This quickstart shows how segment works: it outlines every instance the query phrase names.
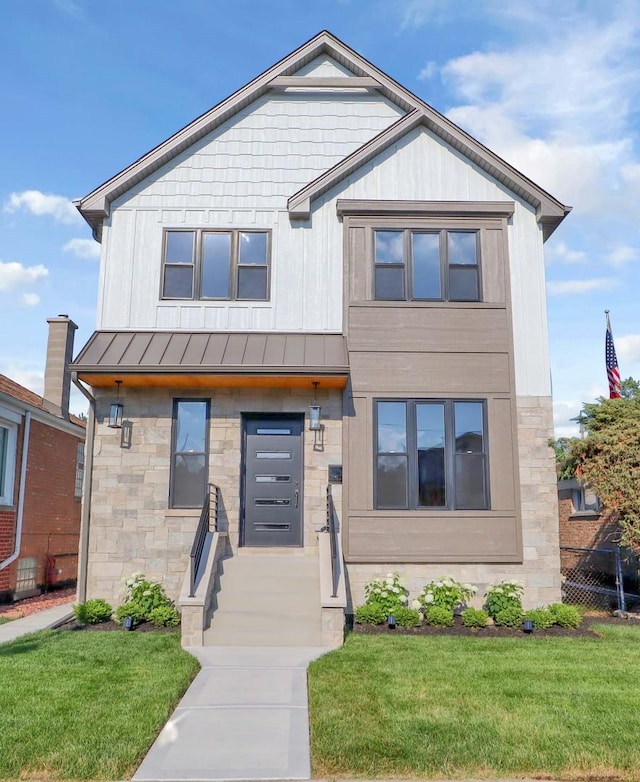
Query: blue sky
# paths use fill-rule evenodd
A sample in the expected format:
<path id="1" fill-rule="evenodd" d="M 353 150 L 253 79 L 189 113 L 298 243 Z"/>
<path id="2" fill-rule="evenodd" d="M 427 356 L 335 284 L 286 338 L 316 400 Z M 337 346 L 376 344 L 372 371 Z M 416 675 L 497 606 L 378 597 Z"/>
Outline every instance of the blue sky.
<path id="1" fill-rule="evenodd" d="M 604 308 L 610 309 L 621 375 L 640 377 L 640 219 L 640 2 L 505 2 L 501 0 L 308 0 L 303 3 L 284 0 L 0 0 L 0 67 L 3 122 L 0 131 L 0 372 L 41 392 L 48 317 L 67 312 L 79 325 L 76 344 L 79 348 L 94 330 L 99 247 L 69 201 L 84 195 L 321 30 L 329 30 L 574 209 L 546 246 L 550 334 L 557 434 L 574 432 L 569 420 L 583 403 L 608 392 L 604 364 Z M 85 408 L 81 398 L 73 398 L 77 411 Z"/>

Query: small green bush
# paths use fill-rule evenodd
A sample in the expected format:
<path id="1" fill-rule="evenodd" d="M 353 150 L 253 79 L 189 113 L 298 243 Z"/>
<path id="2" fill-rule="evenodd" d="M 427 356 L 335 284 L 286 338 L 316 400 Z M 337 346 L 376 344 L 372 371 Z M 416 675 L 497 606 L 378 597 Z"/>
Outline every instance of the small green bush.
<path id="1" fill-rule="evenodd" d="M 92 599 L 74 606 L 73 611 L 76 621 L 82 624 L 95 624 L 110 620 L 113 612 L 112 606 L 102 599 Z"/>
<path id="2" fill-rule="evenodd" d="M 453 610 L 442 606 L 433 606 L 428 608 L 425 615 L 426 622 L 430 625 L 438 627 L 449 627 L 453 625 L 454 621 L 454 614 Z"/>
<path id="3" fill-rule="evenodd" d="M 511 581 L 504 581 L 488 587 L 485 597 L 485 607 L 490 617 L 497 621 L 497 614 L 508 608 L 518 608 L 522 614 L 522 595 L 524 587 L 522 583 L 518 581 L 513 580 Z"/>
<path id="4" fill-rule="evenodd" d="M 483 610 L 470 607 L 465 610 L 462 614 L 462 622 L 465 627 L 478 629 L 486 626 L 489 616 L 487 612 Z"/>
<path id="5" fill-rule="evenodd" d="M 356 608 L 355 617 L 355 622 L 359 624 L 372 625 L 378 625 L 384 623 L 387 618 L 387 614 L 382 606 L 376 603 L 369 603 Z"/>
<path id="6" fill-rule="evenodd" d="M 515 605 L 510 605 L 499 611 L 494 618 L 495 624 L 501 626 L 513 628 L 519 627 L 522 623 L 523 615 L 521 608 Z"/>
<path id="7" fill-rule="evenodd" d="M 523 619 L 532 621 L 534 629 L 547 629 L 555 623 L 554 615 L 549 609 L 542 607 L 527 610 L 524 615 Z"/>
<path id="8" fill-rule="evenodd" d="M 561 627 L 575 629 L 579 627 L 582 622 L 582 617 L 580 613 L 574 606 L 558 603 L 548 606 L 548 610 L 552 615 L 554 619 L 554 623 Z"/>
<path id="9" fill-rule="evenodd" d="M 146 620 L 146 614 L 143 607 L 137 601 L 129 601 L 124 603 L 116 609 L 114 616 L 115 621 L 119 624 L 122 624 L 125 618 L 132 616 L 134 624 L 140 624 Z"/>
<path id="10" fill-rule="evenodd" d="M 155 625 L 161 627 L 177 627 L 180 623 L 180 615 L 176 608 L 172 606 L 165 605 L 153 609 L 148 615 L 148 620 Z"/>
<path id="11" fill-rule="evenodd" d="M 395 610 L 393 615 L 395 616 L 397 627 L 417 627 L 421 625 L 421 620 L 420 613 L 414 609 L 406 607 L 400 607 Z"/>

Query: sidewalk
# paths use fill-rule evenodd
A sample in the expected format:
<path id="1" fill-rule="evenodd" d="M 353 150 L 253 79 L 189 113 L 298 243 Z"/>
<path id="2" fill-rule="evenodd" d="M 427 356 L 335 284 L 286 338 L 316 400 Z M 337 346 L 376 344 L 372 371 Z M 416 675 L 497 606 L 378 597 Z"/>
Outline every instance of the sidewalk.
<path id="1" fill-rule="evenodd" d="M 23 618 L 14 620 L 0 626 L 0 643 L 12 641 L 24 635 L 41 630 L 52 628 L 61 622 L 66 618 L 72 616 L 72 603 L 66 603 L 52 608 L 37 612 Z"/>

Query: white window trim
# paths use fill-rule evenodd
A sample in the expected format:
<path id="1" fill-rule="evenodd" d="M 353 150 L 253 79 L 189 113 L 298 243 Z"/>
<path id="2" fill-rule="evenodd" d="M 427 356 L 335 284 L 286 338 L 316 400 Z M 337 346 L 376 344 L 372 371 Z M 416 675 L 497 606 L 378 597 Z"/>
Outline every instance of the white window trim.
<path id="1" fill-rule="evenodd" d="M 6 456 L 4 464 L 0 463 L 0 470 L 3 470 L 2 483 L 4 490 L 0 496 L 0 506 L 12 506 L 14 497 L 15 468 L 16 464 L 17 428 L 16 424 L 10 422 L 0 418 L 0 427 L 7 432 L 7 441 Z"/>

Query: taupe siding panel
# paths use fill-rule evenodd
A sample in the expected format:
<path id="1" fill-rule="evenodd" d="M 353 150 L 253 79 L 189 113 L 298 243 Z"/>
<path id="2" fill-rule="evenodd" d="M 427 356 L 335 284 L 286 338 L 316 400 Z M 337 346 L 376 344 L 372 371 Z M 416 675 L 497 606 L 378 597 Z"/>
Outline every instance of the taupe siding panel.
<path id="1" fill-rule="evenodd" d="M 414 515 L 380 517 L 351 515 L 349 521 L 347 547 L 349 561 L 386 562 L 486 562 L 492 561 L 513 562 L 521 561 L 518 526 L 515 515 L 462 517 L 452 514 L 445 517 Z"/>
<path id="2" fill-rule="evenodd" d="M 349 229 L 348 242 L 348 249 L 349 255 L 352 260 L 349 266 L 349 275 L 348 282 L 349 286 L 348 301 L 363 301 L 372 297 L 368 293 L 370 287 L 368 284 L 370 277 L 367 271 L 368 266 L 366 261 L 367 255 L 367 230 L 364 228 L 354 228 Z M 344 229 L 348 229 L 348 222 Z"/>
<path id="3" fill-rule="evenodd" d="M 189 338 L 189 334 L 173 334 L 167 346 L 167 348 L 160 362 L 161 365 L 172 366 L 181 364 L 188 344 Z"/>
<path id="4" fill-rule="evenodd" d="M 140 363 L 150 343 L 152 338 L 150 334 L 134 334 L 130 344 L 121 359 L 122 363 L 135 365 Z"/>
<path id="5" fill-rule="evenodd" d="M 247 344 L 244 356 L 244 362 L 248 364 L 261 365 L 263 362 L 267 337 L 265 334 L 257 334 L 253 335 L 248 335 Z"/>
<path id="6" fill-rule="evenodd" d="M 152 366 L 159 365 L 169 343 L 171 336 L 169 333 L 159 333 L 154 335 L 150 344 L 141 361 L 141 365 L 146 366 Z"/>
<path id="7" fill-rule="evenodd" d="M 193 334 L 190 338 L 183 357 L 183 363 L 190 365 L 197 366 L 201 364 L 208 343 L 209 337 L 207 334 Z"/>
<path id="8" fill-rule="evenodd" d="M 488 433 L 490 464 L 490 488 L 491 506 L 494 511 L 514 510 L 516 501 L 514 484 L 519 478 L 515 459 L 513 439 L 513 414 L 512 403 L 510 399 L 492 399 L 488 406 Z"/>
<path id="9" fill-rule="evenodd" d="M 484 354 L 462 353 L 454 354 L 399 352 L 393 353 L 385 352 L 351 353 L 350 358 L 354 392 L 370 392 L 378 395 L 393 394 L 409 397 L 450 396 L 470 394 L 482 397 L 494 393 L 509 393 L 511 389 L 511 375 L 508 356 L 504 354 Z"/>
<path id="10" fill-rule="evenodd" d="M 210 337 L 209 342 L 203 357 L 203 364 L 207 366 L 213 366 L 221 364 L 224 356 L 228 341 L 229 336 L 225 334 L 212 334 Z"/>
<path id="11" fill-rule="evenodd" d="M 458 353 L 471 352 L 508 353 L 507 317 L 505 309 L 468 308 L 459 309 L 442 306 L 419 306 L 389 307 L 379 306 L 351 307 L 349 317 L 349 347 L 351 351 L 412 352 Z"/>
<path id="12" fill-rule="evenodd" d="M 482 277 L 483 299 L 486 302 L 505 304 L 506 300 L 505 261 L 505 251 L 506 231 L 491 229 L 487 229 L 481 232 L 481 271 Z"/>
<path id="13" fill-rule="evenodd" d="M 353 510 L 367 510 L 372 508 L 372 497 L 373 493 L 372 478 L 373 446 L 373 433 L 370 425 L 371 417 L 369 412 L 370 404 L 366 398 L 356 396 L 353 400 L 354 415 L 345 418 L 346 436 L 346 455 L 348 459 L 346 473 L 348 492 L 348 509 Z"/>
<path id="14" fill-rule="evenodd" d="M 102 360 L 107 363 L 119 363 L 122 357 L 132 340 L 133 334 L 124 332 L 126 333 L 116 333 L 107 349 L 102 356 Z"/>

